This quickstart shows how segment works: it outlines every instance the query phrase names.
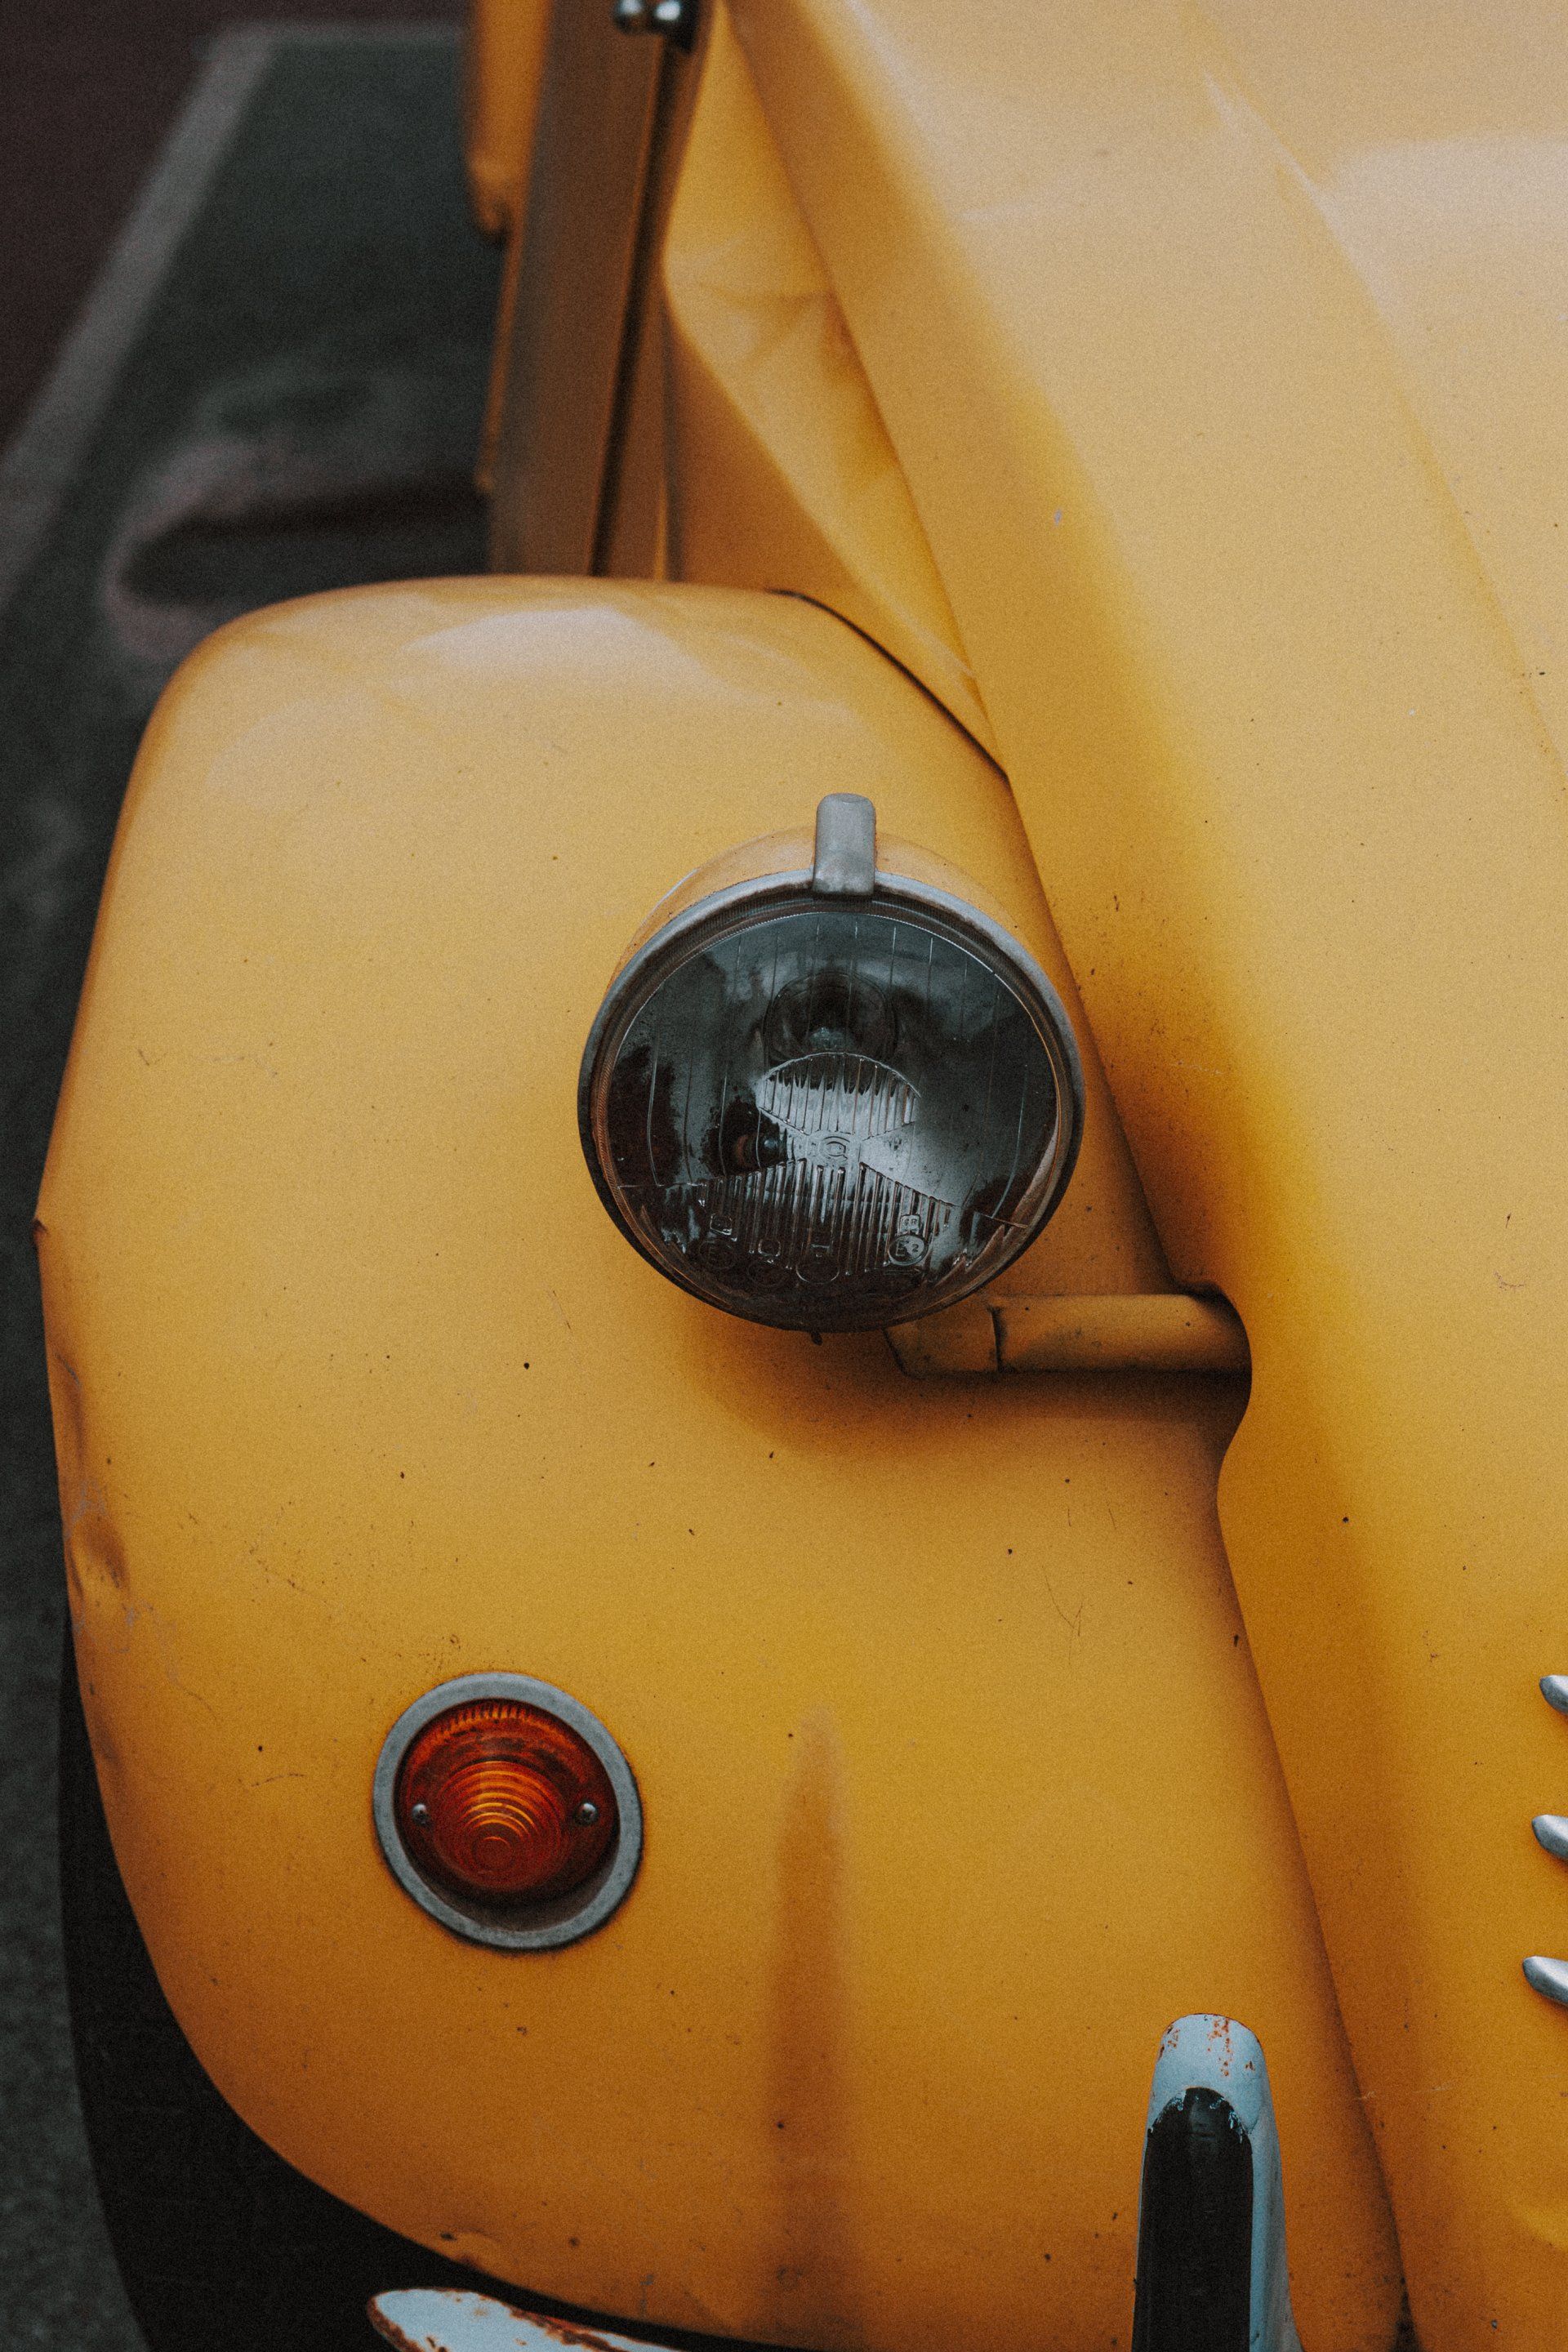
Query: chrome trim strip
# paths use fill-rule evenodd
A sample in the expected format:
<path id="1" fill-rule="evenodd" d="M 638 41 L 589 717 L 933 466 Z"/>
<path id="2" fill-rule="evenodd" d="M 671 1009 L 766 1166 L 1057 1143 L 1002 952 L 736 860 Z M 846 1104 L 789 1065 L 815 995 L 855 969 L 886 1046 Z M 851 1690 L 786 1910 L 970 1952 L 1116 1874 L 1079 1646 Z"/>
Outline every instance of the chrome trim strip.
<path id="1" fill-rule="evenodd" d="M 1568 1675 L 1553 1675 L 1542 1676 L 1539 1686 L 1542 1696 L 1557 1712 L 1568 1714 Z"/>
<path id="2" fill-rule="evenodd" d="M 1568 1817 L 1543 1813 L 1533 1817 L 1531 1827 L 1537 1841 L 1546 1852 L 1559 1858 L 1568 1859 Z"/>
<path id="3" fill-rule="evenodd" d="M 1568 2007 L 1568 1962 L 1542 1956 L 1530 1956 L 1522 1961 L 1522 1969 L 1527 1981 L 1535 1991 L 1554 2003 Z"/>

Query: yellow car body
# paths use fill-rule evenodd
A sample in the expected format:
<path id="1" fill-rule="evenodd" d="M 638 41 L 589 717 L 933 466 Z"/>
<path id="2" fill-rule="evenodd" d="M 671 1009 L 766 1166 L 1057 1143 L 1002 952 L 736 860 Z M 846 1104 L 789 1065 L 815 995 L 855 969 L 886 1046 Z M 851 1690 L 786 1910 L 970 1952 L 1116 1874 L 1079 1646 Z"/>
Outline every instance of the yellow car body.
<path id="1" fill-rule="evenodd" d="M 317 598 L 236 623 L 192 657 L 148 730 L 117 845 L 38 1213 L 74 1630 L 117 1857 L 170 2002 L 219 2090 L 300 2171 L 410 2237 L 520 2286 L 620 2318 L 839 2352 L 1108 2347 L 1128 2340 L 1144 2096 L 1163 2031 L 1194 2011 L 1243 2020 L 1267 2050 L 1283 2154 L 1296 2323 L 1309 2352 L 1388 2352 L 1406 2293 L 1425 2352 L 1568 2344 L 1568 2021 L 1520 1966 L 1568 1947 L 1568 1885 L 1530 1824 L 1568 1796 L 1568 1733 L 1536 1686 L 1567 1662 L 1568 878 L 1560 611 L 1568 499 L 1568 58 L 1553 11 L 1241 4 L 1194 10 L 911 0 L 710 0 L 690 55 L 598 27 L 637 151 L 632 213 L 571 220 L 566 247 L 621 256 L 605 317 L 560 271 L 563 124 L 593 82 L 561 24 L 487 0 L 475 104 L 475 180 L 512 254 L 491 418 L 500 573 Z M 1085 1152 L 1059 1214 L 980 1317 L 812 1343 L 724 1318 L 658 1279 L 604 1216 L 575 1133 L 577 1059 L 615 962 L 656 901 L 694 866 L 790 826 L 827 791 L 868 792 L 886 827 L 967 872 L 1058 982 L 1086 1052 Z M 548 1955 L 480 1950 L 410 1904 L 376 1850 L 369 1788 L 388 1727 L 425 1690 L 492 1669 L 543 1676 L 595 1709 L 633 1763 L 648 1823 L 637 1884 L 605 1929 Z M 1227 1298 L 1252 1371 L 1005 1369 L 1032 1301 Z"/>

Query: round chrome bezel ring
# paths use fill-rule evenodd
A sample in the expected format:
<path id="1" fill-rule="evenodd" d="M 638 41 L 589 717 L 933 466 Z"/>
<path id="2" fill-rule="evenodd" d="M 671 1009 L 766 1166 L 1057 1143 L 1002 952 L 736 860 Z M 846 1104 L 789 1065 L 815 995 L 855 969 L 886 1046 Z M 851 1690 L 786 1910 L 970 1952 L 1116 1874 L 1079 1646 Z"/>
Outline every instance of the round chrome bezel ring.
<path id="1" fill-rule="evenodd" d="M 604 1925 L 625 1899 L 637 1873 L 643 1848 L 643 1813 L 636 1780 L 622 1750 L 602 1722 L 571 1695 L 544 1681 L 518 1674 L 496 1672 L 466 1675 L 432 1688 L 403 1711 L 384 1740 L 373 1782 L 372 1814 L 382 1855 L 401 1886 L 423 1909 L 447 1929 L 468 1941 L 508 1951 L 548 1951 L 575 1942 Z M 619 1822 L 616 1840 L 598 1870 L 581 1887 L 546 1902 L 509 1910 L 469 1905 L 429 1882 L 414 1863 L 398 1832 L 395 1806 L 397 1774 L 413 1740 L 432 1720 L 456 1707 L 486 1700 L 505 1700 L 530 1706 L 554 1717 L 587 1743 L 605 1770 L 616 1797 Z"/>
<path id="2" fill-rule="evenodd" d="M 1040 1035 L 1056 1080 L 1058 1113 L 1054 1148 L 1019 1206 L 1017 1244 L 963 1283 L 956 1281 L 923 1304 L 912 1300 L 888 1313 L 879 1307 L 823 1328 L 873 1329 L 937 1312 L 987 1286 L 1037 1239 L 1054 1212 L 1074 1171 L 1082 1138 L 1085 1104 L 1081 1058 L 1073 1027 L 1057 990 L 1029 951 L 1000 922 L 958 896 L 900 873 L 878 869 L 873 892 L 864 899 L 835 898 L 833 905 L 914 917 L 989 960 L 1010 986 Z M 680 1267 L 651 1248 L 626 1213 L 598 1146 L 601 1117 L 621 1044 L 644 1004 L 672 971 L 707 941 L 721 940 L 760 919 L 814 903 L 813 873 L 805 869 L 767 874 L 697 899 L 653 933 L 616 972 L 589 1032 L 578 1076 L 579 1134 L 592 1180 L 605 1209 L 630 1245 L 669 1282 L 719 1311 L 782 1329 L 810 1328 L 793 1318 L 752 1313 L 710 1296 Z"/>

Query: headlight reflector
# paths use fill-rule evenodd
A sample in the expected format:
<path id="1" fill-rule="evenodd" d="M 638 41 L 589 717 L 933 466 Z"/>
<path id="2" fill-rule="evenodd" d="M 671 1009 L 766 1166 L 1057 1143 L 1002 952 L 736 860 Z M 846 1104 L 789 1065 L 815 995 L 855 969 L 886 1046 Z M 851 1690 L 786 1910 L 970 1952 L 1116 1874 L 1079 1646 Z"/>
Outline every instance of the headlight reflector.
<path id="1" fill-rule="evenodd" d="M 653 932 L 617 973 L 587 1043 L 579 1101 L 584 1149 L 602 1199 L 632 1244 L 673 1280 L 716 1307 L 763 1322 L 816 1330 L 872 1327 L 910 1318 L 969 1294 L 1007 1265 L 1044 1226 L 1070 1173 L 1081 1128 L 1082 1078 L 1069 1022 L 1045 974 L 1004 928 L 957 892 L 877 866 L 871 803 L 837 794 L 821 804 L 813 866 L 765 873 L 695 899 Z"/>

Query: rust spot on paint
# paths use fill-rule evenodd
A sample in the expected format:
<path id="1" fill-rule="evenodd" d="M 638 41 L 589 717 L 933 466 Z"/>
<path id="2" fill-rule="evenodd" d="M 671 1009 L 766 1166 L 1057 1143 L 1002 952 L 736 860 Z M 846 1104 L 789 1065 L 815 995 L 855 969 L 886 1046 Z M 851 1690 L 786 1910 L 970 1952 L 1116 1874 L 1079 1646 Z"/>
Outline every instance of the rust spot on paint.
<path id="1" fill-rule="evenodd" d="M 839 1753 L 832 1719 L 821 1712 L 800 1726 L 778 1844 L 772 1989 L 772 2105 L 767 2133 L 776 2184 L 778 2220 L 773 2278 L 765 2284 L 765 2307 L 780 2315 L 771 2325 L 827 2348 L 860 2340 L 852 2237 L 844 2207 L 848 2178 L 847 2048 L 847 2026 Z"/>
<path id="2" fill-rule="evenodd" d="M 594 2331 L 574 2327 L 540 2315 L 532 2315 L 533 2325 L 553 2340 L 564 2347 L 582 2347 L 582 2352 L 602 2352 L 607 2339 Z"/>
<path id="3" fill-rule="evenodd" d="M 372 2322 L 379 2335 L 398 2352 L 437 2352 L 434 2337 L 428 2336 L 419 2336 L 404 2330 L 373 2298 L 367 2309 Z"/>

